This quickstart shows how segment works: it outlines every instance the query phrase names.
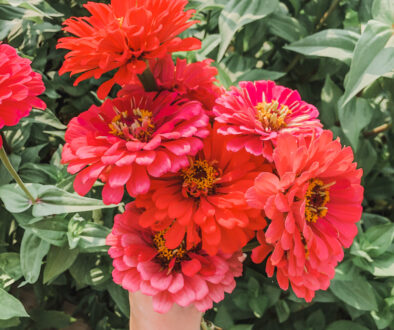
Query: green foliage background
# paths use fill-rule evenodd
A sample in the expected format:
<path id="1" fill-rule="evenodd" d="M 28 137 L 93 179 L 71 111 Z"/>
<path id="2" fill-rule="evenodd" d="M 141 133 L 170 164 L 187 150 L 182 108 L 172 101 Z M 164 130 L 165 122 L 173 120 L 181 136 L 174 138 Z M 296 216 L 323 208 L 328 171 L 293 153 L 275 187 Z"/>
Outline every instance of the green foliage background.
<path id="1" fill-rule="evenodd" d="M 394 329 L 394 131 L 392 125 L 394 115 L 393 98 L 394 39 L 393 35 L 394 5 L 391 0 L 198 0 L 190 2 L 189 7 L 197 10 L 196 16 L 201 22 L 185 33 L 203 39 L 203 48 L 197 52 L 175 54 L 191 61 L 213 58 L 219 71 L 218 79 L 226 88 L 242 80 L 270 79 L 291 88 L 298 89 L 303 99 L 319 107 L 324 126 L 339 136 L 343 144 L 352 146 L 359 166 L 364 169 L 363 184 L 365 188 L 364 212 L 354 244 L 346 253 L 329 290 L 317 293 L 312 303 L 307 304 L 290 292 L 280 290 L 275 280 L 266 277 L 263 265 L 245 264 L 245 271 L 234 292 L 204 317 L 227 330 L 266 329 L 336 329 Z M 84 199 L 73 194 L 71 177 L 59 162 L 66 124 L 74 116 L 100 102 L 93 92 L 101 82 L 91 80 L 73 88 L 73 79 L 57 74 L 65 52 L 55 50 L 57 39 L 62 36 L 61 25 L 65 17 L 86 15 L 82 0 L 0 0 L 0 39 L 18 49 L 21 55 L 31 59 L 33 68 L 42 74 L 47 88 L 43 97 L 49 108 L 43 112 L 35 110 L 17 126 L 2 130 L 6 140 L 5 148 L 14 166 L 40 203 L 32 206 L 7 173 L 4 167 L 0 169 L 0 328 L 21 329 L 63 328 L 77 323 L 84 329 L 126 329 L 128 313 L 127 293 L 111 281 L 111 262 L 106 253 L 105 238 L 112 226 L 114 213 L 123 210 L 104 206 L 100 200 L 100 184 Z"/>

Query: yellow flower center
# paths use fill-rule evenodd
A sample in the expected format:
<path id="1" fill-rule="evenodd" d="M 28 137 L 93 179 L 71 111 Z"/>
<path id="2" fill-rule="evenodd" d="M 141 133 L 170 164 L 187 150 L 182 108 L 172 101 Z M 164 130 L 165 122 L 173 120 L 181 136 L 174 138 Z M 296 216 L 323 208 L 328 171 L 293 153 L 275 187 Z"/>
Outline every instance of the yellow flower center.
<path id="1" fill-rule="evenodd" d="M 183 183 L 182 188 L 182 192 L 185 197 L 199 197 L 202 195 L 206 196 L 214 192 L 215 184 L 219 178 L 220 173 L 215 167 L 206 160 L 193 160 L 188 168 L 182 170 Z"/>
<path id="2" fill-rule="evenodd" d="M 124 138 L 128 140 L 136 140 L 143 142 L 148 142 L 155 130 L 155 126 L 152 119 L 153 115 L 150 111 L 142 109 L 137 108 L 132 111 L 132 115 L 130 116 L 128 111 L 121 112 L 115 108 L 117 115 L 113 118 L 111 122 L 108 126 L 110 130 L 110 134 Z"/>
<path id="3" fill-rule="evenodd" d="M 164 236 L 169 229 L 166 229 L 156 233 L 153 237 L 153 242 L 158 252 L 157 257 L 163 266 L 168 266 L 171 260 L 175 258 L 175 263 L 179 263 L 187 258 L 187 254 L 186 245 L 185 241 L 182 241 L 178 247 L 174 249 L 168 249 L 165 244 L 166 242 Z"/>
<path id="4" fill-rule="evenodd" d="M 336 183 L 334 182 L 328 184 L 324 184 L 323 180 L 317 179 L 311 179 L 305 197 L 305 219 L 309 222 L 315 223 L 319 217 L 324 217 L 327 213 L 328 209 L 325 205 L 329 202 L 330 198 L 329 191 L 329 187 Z"/>
<path id="5" fill-rule="evenodd" d="M 263 96 L 263 101 L 257 104 L 256 108 L 257 112 L 256 116 L 257 118 L 265 129 L 269 129 L 273 131 L 277 131 L 282 128 L 287 126 L 286 121 L 287 116 L 292 113 L 289 107 L 285 105 L 280 105 L 275 99 L 270 102 L 266 102 Z"/>

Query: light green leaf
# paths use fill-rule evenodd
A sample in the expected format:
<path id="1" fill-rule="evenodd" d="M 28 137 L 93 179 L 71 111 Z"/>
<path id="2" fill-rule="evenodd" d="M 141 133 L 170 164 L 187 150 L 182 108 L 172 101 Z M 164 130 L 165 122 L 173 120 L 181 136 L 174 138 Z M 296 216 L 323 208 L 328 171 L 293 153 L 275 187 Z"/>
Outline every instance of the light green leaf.
<path id="1" fill-rule="evenodd" d="M 106 205 L 100 200 L 80 196 L 76 194 L 72 194 L 53 186 L 41 186 L 38 192 L 39 202 L 34 205 L 32 213 L 36 217 L 67 213 L 90 211 L 98 209 L 115 207 L 117 205 Z"/>
<path id="2" fill-rule="evenodd" d="M 51 110 L 47 109 L 45 111 L 34 109 L 31 114 L 26 120 L 31 122 L 34 123 L 39 123 L 51 126 L 52 127 L 62 130 L 66 129 L 66 126 L 59 121 L 59 120 Z"/>
<path id="3" fill-rule="evenodd" d="M 371 266 L 372 266 L 372 273 L 374 276 L 381 277 L 394 277 L 394 255 L 392 254 L 387 253 L 374 260 Z"/>
<path id="4" fill-rule="evenodd" d="M 394 2 L 391 0 L 375 0 L 373 3 L 372 10 L 372 14 L 373 18 L 377 20 L 388 24 L 392 24 L 394 21 Z"/>
<path id="5" fill-rule="evenodd" d="M 339 108 L 339 118 L 341 125 L 343 131 L 350 142 L 355 151 L 357 151 L 359 143 L 359 138 L 361 130 L 369 124 L 372 118 L 373 114 L 373 110 L 366 99 L 360 98 L 355 98 L 349 103 Z"/>
<path id="6" fill-rule="evenodd" d="M 38 280 L 40 273 L 43 258 L 46 256 L 49 250 L 50 246 L 48 242 L 42 240 L 31 232 L 30 230 L 26 230 L 23 236 L 22 240 L 20 253 L 21 265 L 22 272 L 27 283 L 34 283 Z"/>
<path id="7" fill-rule="evenodd" d="M 10 294 L 1 288 L 0 289 L 0 318 L 1 320 L 5 320 L 10 319 L 16 317 L 29 317 L 24 307 L 20 301 Z"/>
<path id="8" fill-rule="evenodd" d="M 43 281 L 44 284 L 47 283 L 65 271 L 73 264 L 77 257 L 79 253 L 78 249 L 71 250 L 67 248 L 63 248 L 52 246 L 48 254 L 46 265 L 44 270 Z"/>
<path id="9" fill-rule="evenodd" d="M 385 74 L 393 70 L 394 64 L 394 47 L 390 44 L 389 39 L 394 40 L 392 37 L 392 30 L 391 25 L 385 24 L 374 20 L 370 20 L 355 47 L 352 61 L 348 75 L 345 81 L 345 92 L 343 101 L 343 105 L 347 104 L 350 100 L 364 88 Z"/>
<path id="10" fill-rule="evenodd" d="M 0 254 L 0 270 L 4 272 L 9 275 L 9 276 L 15 280 L 17 280 L 23 276 L 20 263 L 20 256 L 18 253 L 10 252 L 4 252 Z"/>
<path id="11" fill-rule="evenodd" d="M 9 185 L 5 185 L 0 187 L 0 197 L 2 200 L 6 209 L 12 213 L 20 213 L 25 211 L 31 207 L 31 202 L 25 194 L 17 184 L 11 184 Z M 37 191 L 40 185 L 34 184 L 26 184 L 27 188 L 34 198 L 38 197 Z"/>
<path id="12" fill-rule="evenodd" d="M 373 257 L 377 257 L 384 253 L 390 246 L 394 238 L 394 226 L 393 222 L 388 224 L 378 225 L 371 227 L 366 231 L 365 235 L 365 239 L 368 244 L 363 248 Z"/>
<path id="13" fill-rule="evenodd" d="M 359 37 L 357 33 L 348 30 L 332 29 L 328 29 L 323 31 L 318 32 L 303 39 L 293 43 L 283 48 L 290 50 L 309 56 L 318 56 L 334 58 L 342 61 L 346 63 L 350 63 L 356 43 Z"/>
<path id="14" fill-rule="evenodd" d="M 68 221 L 63 218 L 58 216 L 59 217 L 53 217 L 44 219 L 24 226 L 24 228 L 30 229 L 35 235 L 53 245 L 61 247 L 67 242 L 67 236 L 66 236 L 68 228 Z"/>
<path id="15" fill-rule="evenodd" d="M 363 278 L 355 276 L 351 281 L 332 280 L 330 288 L 335 296 L 347 304 L 359 310 L 369 311 L 374 310 L 378 308 L 374 291 L 370 283 Z"/>
<path id="16" fill-rule="evenodd" d="M 261 0 L 257 1 L 243 0 L 230 0 L 226 5 L 222 11 L 219 18 L 219 29 L 222 41 L 220 45 L 217 60 L 220 61 L 223 57 L 227 48 L 236 32 L 243 26 L 247 24 L 260 19 L 272 13 L 277 8 L 278 4 L 278 0 Z"/>

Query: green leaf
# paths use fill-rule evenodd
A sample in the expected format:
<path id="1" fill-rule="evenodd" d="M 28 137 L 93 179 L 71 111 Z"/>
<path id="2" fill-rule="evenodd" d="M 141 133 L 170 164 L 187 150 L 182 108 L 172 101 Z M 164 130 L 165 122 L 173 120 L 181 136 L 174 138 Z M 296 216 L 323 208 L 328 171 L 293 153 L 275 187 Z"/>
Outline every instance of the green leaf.
<path id="1" fill-rule="evenodd" d="M 303 37 L 307 32 L 303 25 L 301 25 L 299 21 L 293 17 L 288 16 L 284 14 L 280 14 L 276 12 L 272 14 L 267 18 L 267 23 L 269 27 L 271 33 L 280 37 L 289 42 L 293 42 Z"/>
<path id="2" fill-rule="evenodd" d="M 260 19 L 272 13 L 277 8 L 278 4 L 278 0 L 262 0 L 258 1 L 242 0 L 230 0 L 226 5 L 222 11 L 219 18 L 219 29 L 222 41 L 220 45 L 217 60 L 220 61 L 223 57 L 228 46 L 237 30 L 238 30 L 243 26 L 247 24 Z"/>
<path id="3" fill-rule="evenodd" d="M 337 107 L 338 100 L 342 94 L 341 89 L 333 82 L 329 76 L 326 76 L 325 82 L 323 88 L 321 92 L 321 104 L 320 109 L 320 118 L 326 127 L 330 127 L 334 125 L 338 119 L 338 105 Z"/>
<path id="4" fill-rule="evenodd" d="M 115 283 L 111 282 L 107 287 L 107 289 L 111 297 L 119 308 L 122 313 L 123 313 L 128 319 L 130 315 L 129 296 L 128 291 L 124 290 L 121 286 L 115 284 Z"/>
<path id="5" fill-rule="evenodd" d="M 49 250 L 50 246 L 48 242 L 42 240 L 31 232 L 30 230 L 26 230 L 23 236 L 22 240 L 20 253 L 21 265 L 22 272 L 27 283 L 34 283 L 38 280 L 40 273 L 43 258 L 46 256 Z"/>
<path id="6" fill-rule="evenodd" d="M 231 330 L 252 330 L 253 328 L 253 324 L 238 324 L 240 325 L 236 325 L 228 329 Z"/>
<path id="7" fill-rule="evenodd" d="M 394 255 L 389 253 L 381 255 L 379 258 L 374 259 L 373 263 L 371 265 L 372 269 L 372 273 L 374 276 L 381 277 L 394 277 Z"/>
<path id="8" fill-rule="evenodd" d="M 275 305 L 275 310 L 280 324 L 281 323 L 285 322 L 289 317 L 290 315 L 290 309 L 286 301 L 284 300 L 279 300 Z"/>
<path id="9" fill-rule="evenodd" d="M 64 312 L 51 310 L 33 310 L 31 317 L 35 322 L 35 326 L 40 329 L 48 329 L 52 328 L 61 329 L 67 327 L 71 324 L 77 320 Z"/>
<path id="10" fill-rule="evenodd" d="M 59 120 L 51 110 L 47 109 L 45 111 L 34 109 L 31 114 L 27 119 L 29 122 L 34 123 L 38 123 L 51 126 L 60 130 L 62 130 L 66 129 L 66 126 L 59 121 Z"/>
<path id="11" fill-rule="evenodd" d="M 7 320 L 16 317 L 29 317 L 24 307 L 20 301 L 10 294 L 1 288 L 0 289 L 0 319 L 3 320 Z"/>
<path id="12" fill-rule="evenodd" d="M 355 276 L 351 281 L 332 280 L 330 288 L 335 296 L 347 304 L 359 310 L 369 311 L 374 310 L 378 308 L 375 296 L 374 291 L 370 283 L 363 278 Z"/>
<path id="13" fill-rule="evenodd" d="M 394 4 L 392 0 L 375 0 L 373 3 L 372 10 L 372 14 L 373 18 L 384 23 L 391 24 L 394 22 Z"/>
<path id="14" fill-rule="evenodd" d="M 356 155 L 356 160 L 358 164 L 358 166 L 362 168 L 363 170 L 363 175 L 364 177 L 368 175 L 374 167 L 377 160 L 377 153 L 371 142 L 369 140 L 363 139 L 360 146 L 358 148 Z"/>
<path id="15" fill-rule="evenodd" d="M 63 248 L 52 246 L 48 254 L 47 259 L 46 265 L 44 269 L 43 282 L 44 284 L 49 282 L 68 269 L 73 264 L 77 257 L 79 253 L 78 249 L 71 250 L 67 248 Z"/>
<path id="16" fill-rule="evenodd" d="M 20 256 L 18 253 L 10 252 L 4 252 L 0 254 L 0 270 L 7 274 L 12 278 L 15 280 L 17 280 L 23 276 L 20 263 Z"/>
<path id="17" fill-rule="evenodd" d="M 330 324 L 326 329 L 327 330 L 368 330 L 368 328 L 367 328 L 362 325 L 361 325 L 358 323 L 346 320 L 339 320 L 341 321 L 336 321 Z"/>
<path id="18" fill-rule="evenodd" d="M 98 209 L 115 207 L 117 205 L 106 205 L 100 200 L 80 196 L 76 194 L 72 194 L 66 191 L 60 189 L 54 186 L 41 186 L 38 192 L 39 203 L 38 201 L 34 206 L 32 212 L 34 217 L 46 216 L 56 214 L 71 213 L 89 211 Z"/>
<path id="19" fill-rule="evenodd" d="M 5 185 L 0 187 L 0 197 L 2 200 L 6 209 L 12 213 L 20 213 L 25 211 L 31 207 L 31 202 L 25 194 L 17 184 L 12 184 L 10 185 Z M 37 198 L 37 190 L 40 185 L 32 184 L 26 184 L 26 186 L 29 191 L 33 196 L 33 197 Z"/>
<path id="20" fill-rule="evenodd" d="M 238 77 L 237 82 L 237 83 L 241 81 L 248 81 L 267 80 L 276 80 L 282 77 L 287 73 L 283 72 L 273 71 L 262 69 L 253 69 L 251 70 L 246 72 Z"/>
<path id="21" fill-rule="evenodd" d="M 372 257 L 376 257 L 381 255 L 388 249 L 392 242 L 394 238 L 394 223 L 387 224 L 374 226 L 368 229 L 365 234 L 365 240 L 367 241 L 367 245 L 363 247 Z"/>
<path id="22" fill-rule="evenodd" d="M 345 81 L 345 92 L 343 101 L 343 105 L 347 104 L 350 100 L 364 88 L 385 74 L 393 70 L 394 64 L 394 47 L 388 46 L 388 42 L 392 35 L 392 26 L 378 21 L 370 20 L 355 47 L 352 61 L 348 75 Z"/>
<path id="23" fill-rule="evenodd" d="M 0 5 L 0 19 L 3 20 L 12 20 L 16 18 L 20 19 L 21 18 L 22 18 L 26 11 L 20 8 L 15 8 L 7 5 L 1 4 Z"/>
<path id="24" fill-rule="evenodd" d="M 303 54 L 303 55 L 328 57 L 340 60 L 348 64 L 350 63 L 356 43 L 359 37 L 357 33 L 348 30 L 332 29 L 328 29 L 323 31 L 318 32 L 303 39 L 292 43 L 284 48 L 290 50 Z"/>
<path id="25" fill-rule="evenodd" d="M 362 98 L 355 98 L 345 106 L 339 107 L 339 118 L 341 125 L 343 131 L 350 142 L 355 151 L 357 151 L 359 143 L 359 138 L 361 130 L 369 124 L 372 118 L 373 114 L 373 110 L 367 100 Z"/>
<path id="26" fill-rule="evenodd" d="M 58 216 L 56 217 L 46 218 L 24 226 L 24 228 L 29 229 L 37 236 L 42 239 L 53 245 L 61 247 L 67 242 L 68 221 L 63 218 Z"/>

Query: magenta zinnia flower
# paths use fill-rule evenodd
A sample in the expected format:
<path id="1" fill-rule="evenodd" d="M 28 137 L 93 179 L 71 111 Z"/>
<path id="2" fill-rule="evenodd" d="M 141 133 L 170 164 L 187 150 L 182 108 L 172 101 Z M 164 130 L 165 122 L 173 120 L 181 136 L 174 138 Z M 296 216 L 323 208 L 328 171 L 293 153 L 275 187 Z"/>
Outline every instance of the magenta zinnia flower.
<path id="1" fill-rule="evenodd" d="M 287 134 L 280 135 L 272 157 L 278 174 L 263 172 L 256 178 L 254 186 L 247 191 L 246 198 L 250 205 L 264 210 L 267 217 L 271 220 L 265 232 L 258 232 L 258 239 L 261 245 L 253 251 L 252 258 L 255 262 L 262 262 L 268 254 L 272 252 L 268 258 L 266 267 L 267 275 L 272 276 L 276 267 L 279 286 L 286 291 L 289 280 L 296 295 L 310 302 L 316 290 L 328 288 L 330 280 L 335 276 L 335 267 L 343 257 L 342 247 L 349 248 L 357 232 L 356 222 L 360 220 L 362 210 L 363 188 L 360 184 L 362 169 L 356 169 L 357 164 L 353 162 L 353 153 L 350 147 L 342 149 L 339 140 L 332 140 L 332 133 L 324 130 L 320 137 L 297 137 Z"/>
<path id="2" fill-rule="evenodd" d="M 19 56 L 14 48 L 8 45 L 0 43 L 0 129 L 6 126 L 12 126 L 17 125 L 21 118 L 28 116 L 32 108 L 45 109 L 45 103 L 36 96 L 46 91 L 40 74 L 33 72 L 30 65 L 31 61 Z"/>
<path id="3" fill-rule="evenodd" d="M 71 121 L 68 126 L 65 137 L 66 141 L 62 155 L 62 163 L 69 163 L 68 170 L 71 174 L 78 173 L 74 182 L 74 188 L 79 194 L 84 195 L 88 192 L 98 178 L 105 183 L 103 190 L 103 200 L 105 204 L 119 203 L 124 193 L 124 185 L 131 196 L 135 196 L 148 191 L 150 186 L 150 176 L 158 177 L 170 171 L 175 172 L 188 164 L 188 155 L 195 155 L 202 147 L 201 138 L 207 136 L 209 132 L 206 127 L 208 123 L 208 118 L 199 102 L 178 99 L 176 93 L 165 92 L 157 93 L 151 93 L 139 92 L 125 97 L 107 101 L 100 107 L 94 106 Z"/>
<path id="4" fill-rule="evenodd" d="M 231 151 L 237 151 L 244 148 L 249 152 L 257 156 L 262 155 L 272 162 L 272 154 L 277 138 L 280 133 L 288 132 L 294 135 L 315 134 L 321 131 L 322 126 L 318 118 L 319 112 L 314 106 L 302 101 L 298 92 L 285 87 L 276 85 L 273 81 L 259 81 L 255 82 L 239 82 L 240 89 L 234 87 L 229 91 L 224 94 L 217 100 L 217 104 L 214 108 L 214 113 L 218 122 L 225 124 L 219 128 L 219 133 L 225 135 L 233 135 L 233 137 L 227 145 L 227 149 Z"/>
<path id="5" fill-rule="evenodd" d="M 165 230 L 157 232 L 142 228 L 138 224 L 140 212 L 132 202 L 126 206 L 126 211 L 122 214 L 116 216 L 112 232 L 107 238 L 107 244 L 110 245 L 109 254 L 114 259 L 113 263 L 114 267 L 113 276 L 114 282 L 120 284 L 124 288 L 132 292 L 139 291 L 146 295 L 152 296 L 154 310 L 161 313 L 168 312 L 174 303 L 184 307 L 193 304 L 199 311 L 204 311 L 212 307 L 213 303 L 221 301 L 224 297 L 225 292 L 231 293 L 235 286 L 234 277 L 241 276 L 244 257 L 241 251 L 231 254 L 225 254 L 220 252 L 214 256 L 210 256 L 201 249 L 201 244 L 188 249 L 184 240 L 174 249 L 168 249 L 165 245 Z"/>

